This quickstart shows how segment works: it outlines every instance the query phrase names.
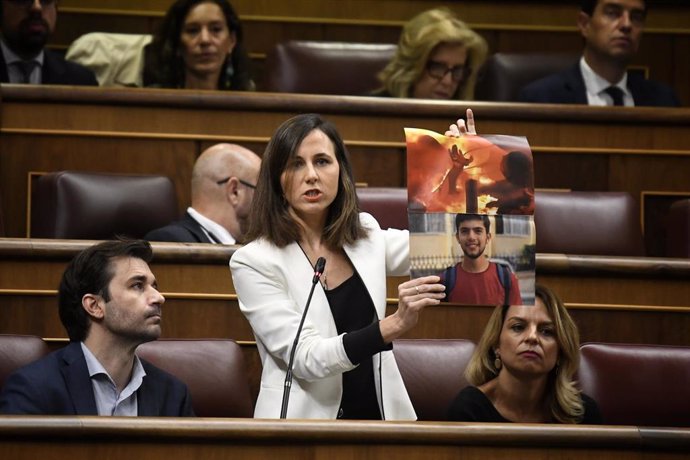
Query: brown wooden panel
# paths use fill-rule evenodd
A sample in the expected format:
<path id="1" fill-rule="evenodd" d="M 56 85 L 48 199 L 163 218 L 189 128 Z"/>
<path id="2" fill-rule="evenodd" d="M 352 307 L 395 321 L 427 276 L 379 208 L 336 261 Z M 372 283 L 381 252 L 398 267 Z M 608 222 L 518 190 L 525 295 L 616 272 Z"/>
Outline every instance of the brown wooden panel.
<path id="1" fill-rule="evenodd" d="M 589 305 L 567 305 L 580 329 L 582 342 L 646 343 L 651 344 L 690 346 L 690 339 L 687 333 L 690 328 L 690 311 L 686 308 L 660 310 L 631 308 L 624 305 L 593 308 Z M 163 309 L 163 338 L 230 338 L 241 341 L 254 341 L 251 328 L 240 311 L 236 300 L 212 299 L 184 299 L 168 296 Z M 66 334 L 59 320 L 56 295 L 48 296 L 27 294 L 23 295 L 5 295 L 0 292 L 0 333 L 26 334 L 47 337 L 66 338 Z M 403 338 L 460 338 L 478 341 L 492 311 L 492 307 L 441 305 L 423 311 L 417 326 Z M 388 314 L 392 314 L 398 306 L 393 301 L 388 307 Z"/>
<path id="2" fill-rule="evenodd" d="M 585 155 L 574 153 L 565 153 L 533 152 L 535 175 L 535 187 L 540 188 L 556 188 L 583 191 L 595 191 L 610 190 L 609 183 L 609 160 L 607 155 L 599 155 L 595 154 Z"/>
<path id="3" fill-rule="evenodd" d="M 192 165 L 197 155 L 198 146 L 194 141 L 188 140 L 160 139 L 124 139 L 113 137 L 96 137 L 61 135 L 2 134 L 1 142 L 2 155 L 0 157 L 0 182 L 7 193 L 3 198 L 3 206 L 7 215 L 14 217 L 6 221 L 6 231 L 8 235 L 27 236 L 26 217 L 27 203 L 28 172 L 48 172 L 64 170 L 98 171 L 114 173 L 159 174 L 170 177 L 174 182 L 180 214 L 190 203 L 190 186 Z M 95 112 L 88 116 L 99 116 Z"/>
<path id="4" fill-rule="evenodd" d="M 189 181 L 192 165 L 202 148 L 217 142 L 230 141 L 247 145 L 260 153 L 277 126 L 288 117 L 299 112 L 320 111 L 337 125 L 352 153 L 356 181 L 375 186 L 404 186 L 407 180 L 402 127 L 413 126 L 441 131 L 465 109 L 465 103 L 426 104 L 420 101 L 328 96 L 202 93 L 183 91 L 74 89 L 9 86 L 2 86 L 0 157 L 0 183 L 7 236 L 26 236 L 26 179 L 28 171 L 48 171 L 66 169 L 137 173 L 168 174 L 175 183 L 181 212 L 189 203 Z M 687 179 L 690 175 L 690 109 L 617 109 L 574 106 L 474 103 L 474 107 L 480 132 L 526 135 L 534 150 L 537 187 L 545 188 L 626 191 L 639 201 L 640 192 L 648 190 L 681 192 L 690 191 Z"/>
<path id="5" fill-rule="evenodd" d="M 76 460 L 92 458 L 111 459 L 140 458 L 168 460 L 192 458 L 217 459 L 227 458 L 258 459 L 322 459 L 334 460 L 364 458 L 375 460 L 394 458 L 404 460 L 426 458 L 445 460 L 461 458 L 471 460 L 508 458 L 533 459 L 577 458 L 582 459 L 683 459 L 690 448 L 690 429 L 624 427 L 589 427 L 546 425 L 445 423 L 440 422 L 328 421 L 288 421 L 270 420 L 92 417 L 34 417 L 30 420 L 16 417 L 1 417 L 0 422 L 0 452 L 4 458 L 21 459 L 63 459 Z"/>

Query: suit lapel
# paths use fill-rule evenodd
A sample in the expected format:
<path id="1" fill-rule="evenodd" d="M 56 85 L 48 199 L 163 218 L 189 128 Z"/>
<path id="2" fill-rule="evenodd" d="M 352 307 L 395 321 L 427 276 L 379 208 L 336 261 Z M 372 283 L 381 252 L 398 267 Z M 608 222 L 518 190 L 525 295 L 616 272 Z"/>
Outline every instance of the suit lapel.
<path id="1" fill-rule="evenodd" d="M 634 73 L 629 73 L 627 85 L 632 95 L 635 106 L 646 106 L 655 105 L 654 96 L 648 92 L 643 78 Z"/>
<path id="2" fill-rule="evenodd" d="M 65 72 L 65 65 L 49 50 L 44 48 L 44 60 L 42 68 L 42 84 L 57 84 L 61 83 L 61 77 Z"/>
<path id="3" fill-rule="evenodd" d="M 62 356 L 61 371 L 68 392 L 77 415 L 98 415 L 95 399 L 87 365 L 79 342 L 71 342 L 65 349 Z"/>
<path id="4" fill-rule="evenodd" d="M 205 243 L 214 243 L 206 235 L 203 231 L 200 225 L 189 213 L 185 213 L 182 221 L 182 225 L 200 242 Z"/>
<path id="5" fill-rule="evenodd" d="M 155 390 L 155 382 L 151 382 L 151 373 L 149 368 L 149 364 L 140 358 L 146 374 L 143 379 L 141 386 L 137 391 L 137 400 L 138 416 L 159 416 L 162 412 L 159 407 L 159 397 Z"/>
<path id="6" fill-rule="evenodd" d="M 588 104 L 587 95 L 583 77 L 582 76 L 578 61 L 578 63 L 567 72 L 564 84 L 565 90 L 569 93 L 573 103 L 580 104 Z"/>

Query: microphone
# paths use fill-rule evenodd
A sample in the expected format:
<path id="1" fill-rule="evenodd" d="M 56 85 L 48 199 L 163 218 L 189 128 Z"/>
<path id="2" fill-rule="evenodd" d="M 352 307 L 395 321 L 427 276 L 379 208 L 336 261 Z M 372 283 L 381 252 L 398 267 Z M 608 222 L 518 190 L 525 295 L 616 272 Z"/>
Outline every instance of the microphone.
<path id="1" fill-rule="evenodd" d="M 280 417 L 282 420 L 286 418 L 293 375 L 292 370 L 294 362 L 294 357 L 299 338 L 308 310 L 316 284 L 324 272 L 326 260 L 322 257 L 319 257 L 316 262 L 313 276 L 311 289 L 304 309 L 290 353 L 287 371 L 285 377 L 283 397 Z"/>

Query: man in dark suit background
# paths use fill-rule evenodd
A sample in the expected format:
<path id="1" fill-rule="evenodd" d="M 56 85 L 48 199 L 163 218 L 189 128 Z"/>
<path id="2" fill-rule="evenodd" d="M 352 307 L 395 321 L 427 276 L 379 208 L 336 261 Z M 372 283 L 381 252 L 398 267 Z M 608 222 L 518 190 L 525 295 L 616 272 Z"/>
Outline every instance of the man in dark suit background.
<path id="1" fill-rule="evenodd" d="M 244 234 L 261 163 L 260 157 L 250 150 L 238 145 L 222 143 L 214 145 L 203 152 L 197 160 L 192 171 L 191 192 L 192 205 L 181 220 L 150 232 L 144 238 L 150 241 L 193 242 L 230 244 L 241 243 Z"/>
<path id="2" fill-rule="evenodd" d="M 96 78 L 91 71 L 77 64 L 65 61 L 60 55 L 44 48 L 54 30 L 57 18 L 57 0 L 0 0 L 0 83 L 52 84 L 73 85 L 98 85 Z"/>
<path id="3" fill-rule="evenodd" d="M 679 106 L 679 100 L 671 88 L 660 83 L 644 79 L 641 75 L 632 73 L 628 75 L 627 68 L 638 49 L 647 14 L 647 7 L 644 0 L 583 0 L 578 18 L 578 26 L 584 39 L 585 45 L 582 58 L 576 65 L 560 73 L 549 76 L 528 85 L 518 94 L 521 102 L 584 104 L 596 106 L 616 105 L 629 106 Z"/>
<path id="4" fill-rule="evenodd" d="M 70 339 L 68 346 L 20 369 L 8 377 L 0 395 L 0 413 L 10 414 L 159 416 L 194 416 L 188 388 L 173 376 L 138 358 L 134 352 L 141 343 L 155 340 L 161 335 L 161 307 L 165 299 L 158 291 L 156 280 L 148 265 L 152 257 L 151 244 L 142 240 L 104 242 L 85 249 L 72 260 L 63 274 L 59 289 L 59 315 Z"/>

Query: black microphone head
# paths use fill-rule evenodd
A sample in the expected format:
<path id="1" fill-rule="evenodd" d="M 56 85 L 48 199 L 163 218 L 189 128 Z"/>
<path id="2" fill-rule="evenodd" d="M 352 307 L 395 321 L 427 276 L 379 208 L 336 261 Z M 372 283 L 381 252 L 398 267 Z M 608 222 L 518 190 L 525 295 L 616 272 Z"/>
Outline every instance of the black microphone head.
<path id="1" fill-rule="evenodd" d="M 314 270 L 314 275 L 312 281 L 313 284 L 317 283 L 324 271 L 326 261 L 324 257 L 319 257 L 317 260 Z"/>
<path id="2" fill-rule="evenodd" d="M 315 268 L 315 272 L 322 274 L 325 268 L 326 260 L 324 257 L 319 257 L 316 262 Z"/>

